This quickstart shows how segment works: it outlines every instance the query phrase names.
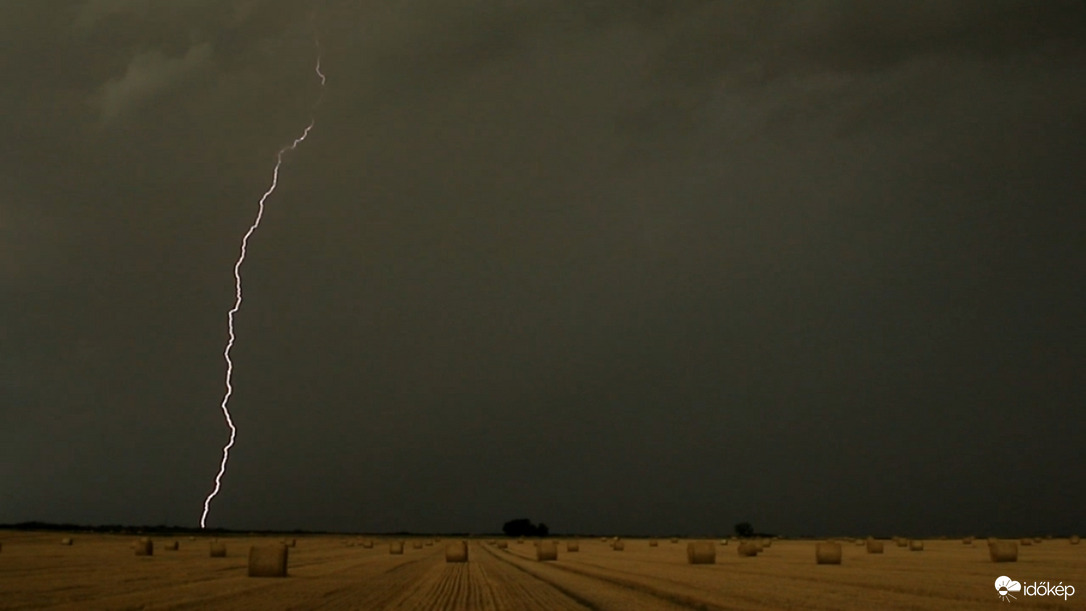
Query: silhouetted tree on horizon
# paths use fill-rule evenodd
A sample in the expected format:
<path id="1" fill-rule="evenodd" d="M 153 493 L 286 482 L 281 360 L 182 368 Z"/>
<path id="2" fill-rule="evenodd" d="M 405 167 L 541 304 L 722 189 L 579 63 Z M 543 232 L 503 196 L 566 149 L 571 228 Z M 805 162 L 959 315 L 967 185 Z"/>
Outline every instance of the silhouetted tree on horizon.
<path id="1" fill-rule="evenodd" d="M 544 522 L 536 525 L 526 518 L 521 518 L 508 521 L 503 525 L 502 530 L 505 535 L 511 537 L 545 537 L 549 535 L 549 528 Z"/>

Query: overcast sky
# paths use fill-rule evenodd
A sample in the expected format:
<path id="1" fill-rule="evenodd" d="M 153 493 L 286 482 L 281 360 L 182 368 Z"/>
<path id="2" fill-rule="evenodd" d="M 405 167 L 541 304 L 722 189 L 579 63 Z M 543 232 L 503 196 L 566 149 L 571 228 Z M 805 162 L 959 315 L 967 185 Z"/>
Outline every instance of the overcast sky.
<path id="1" fill-rule="evenodd" d="M 276 151 L 315 119 L 311 135 L 286 160 L 243 269 L 245 300 L 238 317 L 232 409 L 239 433 L 209 527 L 493 532 L 511 517 L 545 521 L 557 532 L 722 533 L 744 519 L 763 531 L 793 533 L 1081 532 L 1086 493 L 1086 292 L 1086 5 L 1077 0 L 750 1 L 640 0 L 481 1 L 51 0 L 0 5 L 0 520 L 196 525 L 229 433 L 221 412 L 227 311 L 233 302 L 232 265 L 274 167 Z M 314 67 L 319 54 L 327 81 L 323 99 Z"/>

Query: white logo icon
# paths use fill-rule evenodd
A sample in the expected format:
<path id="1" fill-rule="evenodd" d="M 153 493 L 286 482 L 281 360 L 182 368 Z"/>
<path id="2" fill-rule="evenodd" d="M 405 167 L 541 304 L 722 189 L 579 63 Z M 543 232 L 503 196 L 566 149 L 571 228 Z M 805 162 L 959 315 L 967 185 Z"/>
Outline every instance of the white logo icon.
<path id="1" fill-rule="evenodd" d="M 1010 598 L 1017 598 L 1010 593 L 1013 592 L 1020 592 L 1022 588 L 1020 583 L 1006 576 L 1001 576 L 995 580 L 995 587 L 997 591 L 999 598 L 1006 602 L 1010 602 Z"/>

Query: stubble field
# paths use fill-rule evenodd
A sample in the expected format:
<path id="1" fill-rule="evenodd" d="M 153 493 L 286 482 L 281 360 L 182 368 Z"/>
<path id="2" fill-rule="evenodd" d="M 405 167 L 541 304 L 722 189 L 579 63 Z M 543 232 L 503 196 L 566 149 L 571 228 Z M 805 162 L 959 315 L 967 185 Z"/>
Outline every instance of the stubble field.
<path id="1" fill-rule="evenodd" d="M 565 540 L 559 538 L 557 562 L 538 562 L 533 541 L 471 539 L 467 563 L 446 563 L 445 540 L 420 539 L 421 550 L 408 538 L 402 555 L 389 555 L 389 539 L 371 537 L 372 549 L 361 546 L 362 537 L 302 536 L 290 550 L 287 578 L 252 578 L 247 575 L 249 547 L 279 543 L 281 538 L 225 537 L 226 558 L 209 558 L 209 538 L 156 538 L 153 556 L 135 556 L 132 536 L 73 534 L 73 546 L 63 546 L 57 533 L 0 532 L 0 609 L 479 609 L 510 610 L 616 609 L 993 609 L 1002 604 L 993 585 L 1004 574 L 1026 585 L 1033 582 L 1068 583 L 1081 590 L 1069 598 L 1016 595 L 1013 608 L 1083 608 L 1086 597 L 1086 545 L 1071 545 L 1066 538 L 1020 547 L 1017 563 L 991 563 L 985 541 L 926 540 L 923 551 L 910 551 L 886 540 L 883 554 L 867 554 L 865 548 L 845 541 L 841 565 L 816 565 L 814 541 L 777 540 L 754 558 L 739 557 L 734 540 L 725 546 L 716 540 L 716 564 L 688 565 L 685 541 L 660 540 L 654 548 L 644 539 L 628 539 L 622 552 L 597 539 L 578 539 L 579 552 L 566 552 Z M 165 550 L 165 543 L 179 541 L 178 551 Z"/>

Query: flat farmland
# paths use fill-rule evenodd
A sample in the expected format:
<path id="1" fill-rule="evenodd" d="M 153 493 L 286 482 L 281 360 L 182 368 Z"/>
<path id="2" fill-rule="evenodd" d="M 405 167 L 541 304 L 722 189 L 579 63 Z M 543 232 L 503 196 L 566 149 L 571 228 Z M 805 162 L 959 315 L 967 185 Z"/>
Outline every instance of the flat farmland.
<path id="1" fill-rule="evenodd" d="M 249 546 L 278 544 L 278 537 L 222 537 L 228 551 L 225 558 L 209 558 L 210 538 L 156 537 L 153 556 L 135 556 L 130 535 L 0 532 L 0 609 L 533 609 L 990 609 L 1000 604 L 993 583 L 1002 574 L 1027 585 L 1038 581 L 1075 586 L 1076 593 L 1065 602 L 1062 597 L 1015 594 L 1014 608 L 1081 609 L 1086 603 L 1086 545 L 1072 545 L 1064 538 L 1020 547 L 1017 563 L 991 563 L 984 539 L 967 545 L 958 540 L 926 540 L 924 550 L 914 552 L 886 540 L 883 554 L 867 554 L 865 548 L 845 541 L 841 565 L 816 565 L 813 541 L 778 540 L 754 558 L 738 557 L 736 543 L 716 544 L 716 564 L 687 565 L 686 540 L 673 543 L 663 538 L 654 548 L 644 539 L 628 539 L 622 552 L 597 539 L 579 539 L 579 552 L 566 552 L 565 540 L 559 539 L 557 562 L 538 562 L 533 541 L 504 540 L 505 550 L 483 539 L 471 539 L 467 563 L 445 563 L 445 541 L 407 538 L 402 555 L 390 555 L 388 538 L 370 538 L 372 549 L 361 546 L 362 537 L 301 536 L 289 551 L 288 578 L 251 578 L 247 576 Z M 59 544 L 66 535 L 75 539 L 71 547 Z M 179 541 L 178 551 L 164 549 L 171 541 Z"/>

